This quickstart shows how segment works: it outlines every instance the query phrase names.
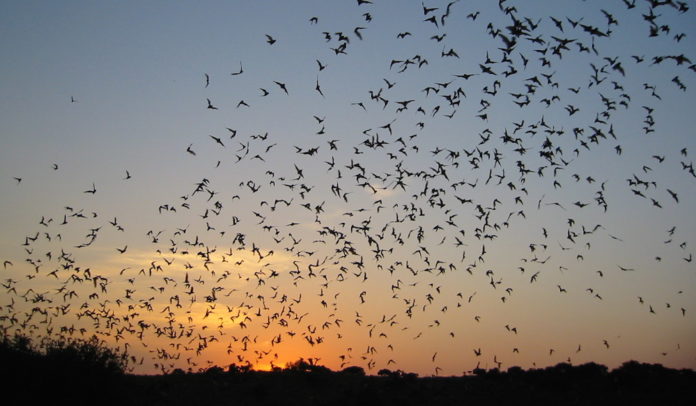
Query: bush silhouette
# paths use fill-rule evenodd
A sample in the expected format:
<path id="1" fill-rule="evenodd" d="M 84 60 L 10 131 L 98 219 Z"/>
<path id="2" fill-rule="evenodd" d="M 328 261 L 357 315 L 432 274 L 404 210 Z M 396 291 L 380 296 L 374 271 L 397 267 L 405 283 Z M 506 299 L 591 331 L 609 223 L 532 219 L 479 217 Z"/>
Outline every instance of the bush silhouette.
<path id="1" fill-rule="evenodd" d="M 359 366 L 351 366 L 344 368 L 341 372 L 345 374 L 350 374 L 360 376 L 365 376 L 365 372 L 363 368 Z"/>
<path id="2" fill-rule="evenodd" d="M 118 404 L 123 392 L 119 389 L 128 371 L 128 355 L 109 348 L 104 343 L 95 337 L 88 339 L 46 339 L 35 343 L 28 337 L 19 335 L 13 336 L 4 335 L 0 339 L 0 375 L 0 379 L 7 388 L 14 388 L 4 399 L 6 404 L 35 404 L 44 403 L 53 399 L 60 399 L 68 404 Z"/>
<path id="3" fill-rule="evenodd" d="M 45 353 L 46 362 L 50 365 L 54 365 L 61 369 L 71 370 L 76 372 L 89 373 L 103 375 L 111 375 L 122 374 L 126 372 L 128 367 L 128 359 L 127 354 L 115 351 L 108 347 L 102 342 L 95 337 L 85 340 L 80 339 L 64 341 L 65 340 L 51 340 L 43 344 L 43 349 Z"/>
<path id="4" fill-rule="evenodd" d="M 126 353 L 121 353 L 108 347 L 96 337 L 85 339 L 46 339 L 36 345 L 26 336 L 17 335 L 12 337 L 4 336 L 0 343 L 0 358 L 3 362 L 28 371 L 39 369 L 45 371 L 54 373 L 58 376 L 67 374 L 94 375 L 102 376 L 107 375 L 121 375 L 128 371 L 128 365 L 129 359 Z M 18 373 L 16 369 L 13 373 Z"/>
<path id="5" fill-rule="evenodd" d="M 327 373 L 332 372 L 328 368 L 317 364 L 312 361 L 313 360 L 305 361 L 302 357 L 298 360 L 287 364 L 285 371 L 291 372 L 310 373 Z"/>

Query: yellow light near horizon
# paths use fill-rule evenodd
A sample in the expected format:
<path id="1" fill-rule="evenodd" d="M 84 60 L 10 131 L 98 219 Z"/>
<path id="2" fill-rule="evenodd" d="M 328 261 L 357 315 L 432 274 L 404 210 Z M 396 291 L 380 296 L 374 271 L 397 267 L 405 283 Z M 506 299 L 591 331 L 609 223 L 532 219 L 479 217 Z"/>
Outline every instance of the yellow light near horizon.
<path id="1" fill-rule="evenodd" d="M 287 364 L 286 362 L 278 363 L 278 364 L 274 362 L 267 363 L 263 362 L 264 363 L 259 363 L 254 365 L 252 369 L 256 371 L 270 372 L 277 368 L 284 369 L 286 368 Z"/>

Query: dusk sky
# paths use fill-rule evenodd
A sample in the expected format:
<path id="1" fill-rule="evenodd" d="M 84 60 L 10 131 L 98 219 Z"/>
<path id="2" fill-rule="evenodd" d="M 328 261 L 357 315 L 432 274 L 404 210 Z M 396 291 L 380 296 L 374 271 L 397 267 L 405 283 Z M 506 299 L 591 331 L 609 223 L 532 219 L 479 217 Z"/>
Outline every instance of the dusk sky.
<path id="1" fill-rule="evenodd" d="M 381 368 L 437 375 L 460 375 L 476 368 L 540 367 L 565 362 L 597 362 L 613 367 L 631 359 L 678 368 L 696 368 L 696 226 L 695 47 L 694 2 L 633 0 L 493 1 L 267 1 L 142 2 L 138 1 L 5 1 L 0 4 L 0 194 L 0 324 L 5 334 L 20 333 L 34 337 L 97 338 L 132 355 L 135 374 L 248 364 L 262 370 L 304 357 L 336 370 L 355 364 L 374 374 Z"/>

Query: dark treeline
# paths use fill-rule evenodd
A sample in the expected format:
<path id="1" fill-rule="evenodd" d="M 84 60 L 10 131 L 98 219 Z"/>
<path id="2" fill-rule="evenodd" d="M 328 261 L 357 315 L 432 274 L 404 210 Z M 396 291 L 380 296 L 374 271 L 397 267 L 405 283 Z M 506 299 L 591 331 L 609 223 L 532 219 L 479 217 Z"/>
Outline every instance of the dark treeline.
<path id="1" fill-rule="evenodd" d="M 696 372 L 690 369 L 676 370 L 657 365 L 630 361 L 611 371 L 604 365 L 589 363 L 575 366 L 565 363 L 539 369 L 524 370 L 518 367 L 510 367 L 506 371 L 477 369 L 472 374 L 459 377 L 420 377 L 416 374 L 382 369 L 375 375 L 367 375 L 361 367 L 349 367 L 337 372 L 303 359 L 272 371 L 254 371 L 246 365 L 241 366 L 233 364 L 224 369 L 216 366 L 195 374 L 178 369 L 169 374 L 153 376 L 135 375 L 128 373 L 129 356 L 115 352 L 96 339 L 63 341 L 45 341 L 35 345 L 25 337 L 4 337 L 0 343 L 0 384 L 3 388 L 5 404 L 44 404 L 57 402 L 70 405 L 91 404 L 146 405 L 261 405 L 293 404 L 316 405 L 370 404 L 424 405 L 435 404 L 451 405 L 458 404 L 592 404 L 647 404 L 696 405 Z"/>

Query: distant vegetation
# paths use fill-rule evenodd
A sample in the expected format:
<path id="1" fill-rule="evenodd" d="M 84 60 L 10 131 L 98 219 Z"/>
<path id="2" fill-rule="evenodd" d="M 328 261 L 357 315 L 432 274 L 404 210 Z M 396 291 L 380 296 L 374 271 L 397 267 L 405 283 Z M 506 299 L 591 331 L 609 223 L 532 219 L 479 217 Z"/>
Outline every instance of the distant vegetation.
<path id="1" fill-rule="evenodd" d="M 72 339 L 68 340 L 52 339 L 43 340 L 37 344 L 27 337 L 18 335 L 13 337 L 4 336 L 0 345 L 0 357 L 5 365 L 13 365 L 16 372 L 20 370 L 49 372 L 57 375 L 66 373 L 104 377 L 102 376 L 124 374 L 128 368 L 128 355 L 113 350 L 95 337 L 87 339 Z"/>
<path id="2" fill-rule="evenodd" d="M 506 371 L 477 369 L 470 375 L 459 377 L 420 377 L 416 374 L 383 369 L 375 376 L 368 376 L 360 366 L 352 366 L 336 372 L 303 358 L 273 371 L 255 371 L 247 364 L 241 366 L 232 364 L 226 368 L 215 366 L 202 372 L 194 373 L 176 369 L 171 374 L 152 376 L 133 375 L 128 373 L 129 355 L 114 351 L 95 338 L 80 340 L 46 340 L 36 344 L 24 336 L 5 337 L 0 342 L 0 381 L 5 388 L 5 404 L 34 404 L 60 401 L 71 405 L 90 404 L 146 405 L 247 404 L 259 405 L 268 404 L 384 404 L 414 405 L 435 404 L 496 404 L 504 402 L 519 404 L 544 403 L 567 404 L 677 404 L 696 405 L 696 372 L 692 370 L 675 370 L 656 364 L 646 364 L 630 361 L 611 371 L 604 365 L 591 363 L 575 366 L 565 363 L 541 369 L 524 370 L 519 367 L 510 367 Z"/>

